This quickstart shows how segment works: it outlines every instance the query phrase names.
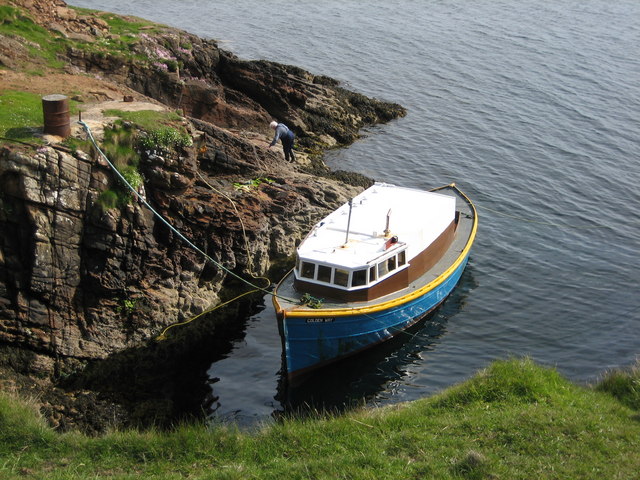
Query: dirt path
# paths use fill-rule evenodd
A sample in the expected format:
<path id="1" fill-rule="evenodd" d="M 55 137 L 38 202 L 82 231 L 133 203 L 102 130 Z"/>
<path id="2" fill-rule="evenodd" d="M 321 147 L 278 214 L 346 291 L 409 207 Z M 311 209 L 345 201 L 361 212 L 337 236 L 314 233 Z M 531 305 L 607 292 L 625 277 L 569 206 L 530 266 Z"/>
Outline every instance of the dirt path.
<path id="1" fill-rule="evenodd" d="M 55 74 L 49 74 L 45 77 L 27 75 L 22 72 L 0 71 L 0 93 L 4 90 L 19 90 L 40 95 L 57 94 L 63 94 L 78 102 L 82 120 L 91 128 L 93 134 L 97 139 L 102 137 L 104 126 L 117 118 L 105 116 L 103 112 L 112 109 L 127 111 L 154 110 L 159 111 L 168 110 L 167 107 L 126 87 L 87 75 Z M 82 128 L 77 122 L 77 117 L 71 119 L 72 136 L 78 134 Z M 124 101 L 127 96 L 131 101 Z"/>
<path id="2" fill-rule="evenodd" d="M 149 110 L 160 111 L 165 111 L 169 109 L 164 106 L 149 102 L 139 101 L 126 102 L 121 100 L 113 100 L 109 101 L 81 105 L 81 120 L 89 126 L 95 139 L 101 139 L 104 132 L 104 126 L 118 119 L 118 117 L 105 116 L 104 112 L 110 110 L 133 111 Z M 84 128 L 77 122 L 78 118 L 71 118 L 71 132 L 72 136 L 77 136 Z"/>
<path id="3" fill-rule="evenodd" d="M 8 70 L 0 70 L 0 91 L 5 89 L 18 90 L 42 95 L 53 94 L 62 94 L 72 97 L 78 97 L 78 101 L 101 101 L 122 99 L 124 95 L 131 95 L 136 99 L 141 99 L 143 96 L 133 90 L 123 86 L 85 74 L 74 74 L 48 73 L 44 76 L 27 74 Z"/>

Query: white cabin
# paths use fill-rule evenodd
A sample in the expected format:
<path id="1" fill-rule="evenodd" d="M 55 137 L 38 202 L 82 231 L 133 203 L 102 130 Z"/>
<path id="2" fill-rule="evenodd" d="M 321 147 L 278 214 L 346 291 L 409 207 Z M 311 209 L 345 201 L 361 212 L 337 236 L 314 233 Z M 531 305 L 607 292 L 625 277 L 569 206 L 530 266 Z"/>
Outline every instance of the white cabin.
<path id="1" fill-rule="evenodd" d="M 297 249 L 297 261 L 294 271 L 298 287 L 329 287 L 319 292 L 331 294 L 331 290 L 351 291 L 369 289 L 411 266 L 413 260 L 422 255 L 448 231 L 455 229 L 456 213 L 456 200 L 453 196 L 381 183 L 377 183 L 353 198 L 351 205 L 346 203 L 316 224 Z"/>

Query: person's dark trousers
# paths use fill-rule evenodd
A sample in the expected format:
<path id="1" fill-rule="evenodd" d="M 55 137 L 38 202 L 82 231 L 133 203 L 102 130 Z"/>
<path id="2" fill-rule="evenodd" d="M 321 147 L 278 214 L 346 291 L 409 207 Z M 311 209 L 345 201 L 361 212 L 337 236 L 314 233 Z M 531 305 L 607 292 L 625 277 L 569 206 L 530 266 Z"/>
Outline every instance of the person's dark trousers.
<path id="1" fill-rule="evenodd" d="M 286 161 L 291 162 L 295 162 L 295 155 L 293 151 L 294 137 L 293 131 L 289 131 L 286 137 L 282 139 L 283 149 Z"/>

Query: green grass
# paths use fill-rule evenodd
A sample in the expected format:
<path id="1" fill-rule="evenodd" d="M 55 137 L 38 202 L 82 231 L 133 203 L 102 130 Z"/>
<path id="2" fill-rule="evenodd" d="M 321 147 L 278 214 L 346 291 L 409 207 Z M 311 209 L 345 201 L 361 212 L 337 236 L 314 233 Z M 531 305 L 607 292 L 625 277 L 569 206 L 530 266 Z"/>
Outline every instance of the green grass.
<path id="1" fill-rule="evenodd" d="M 142 32 L 152 35 L 162 30 L 164 26 L 134 17 L 122 17 L 114 14 L 94 11 L 87 9 L 74 8 L 79 14 L 94 16 L 102 19 L 108 24 L 110 36 L 97 37 L 95 42 L 76 41 L 66 38 L 60 34 L 46 29 L 36 24 L 28 13 L 19 8 L 6 5 L 0 5 L 0 34 L 13 38 L 19 38 L 21 44 L 25 45 L 32 61 L 39 60 L 45 69 L 61 71 L 66 63 L 58 58 L 71 46 L 101 55 L 110 55 L 130 59 L 135 58 L 145 63 L 149 59 L 131 54 L 131 46 L 138 41 L 138 35 Z M 33 65 L 25 65 L 24 68 L 30 68 L 33 74 L 43 75 L 47 72 L 38 68 L 34 70 Z"/>
<path id="2" fill-rule="evenodd" d="M 115 109 L 110 109 L 103 112 L 106 116 L 111 116 L 118 117 L 125 121 L 133 123 L 137 125 L 141 128 L 147 131 L 152 131 L 157 129 L 162 126 L 176 126 L 184 120 L 181 116 L 174 112 L 148 110 L 134 111 L 126 111 Z"/>
<path id="3" fill-rule="evenodd" d="M 44 119 L 41 95 L 26 92 L 11 90 L 0 91 L 0 137 L 9 139 L 34 143 L 42 143 L 38 135 L 42 134 L 44 123 Z M 78 102 L 69 99 L 69 105 L 70 115 L 77 113 L 77 108 Z"/>
<path id="4" fill-rule="evenodd" d="M 49 31 L 38 25 L 27 15 L 19 9 L 5 5 L 0 6 L 0 33 L 10 37 L 20 37 L 26 41 L 27 49 L 32 57 L 43 59 L 50 68 L 60 69 L 64 66 L 64 62 L 58 60 L 57 55 L 64 51 L 67 42 L 61 35 Z"/>
<path id="5" fill-rule="evenodd" d="M 387 408 L 358 410 L 338 416 L 328 415 L 313 419 L 287 420 L 252 433 L 244 433 L 228 427 L 183 424 L 170 432 L 114 432 L 94 439 L 77 433 L 57 434 L 46 427 L 33 408 L 6 394 L 0 396 L 0 476 L 57 479 L 105 478 L 300 479 L 591 479 L 637 478 L 640 467 L 640 418 L 638 412 L 624 405 L 609 391 L 579 387 L 566 381 L 555 370 L 542 368 L 527 360 L 498 361 L 468 381 L 433 397 Z M 627 383 L 637 381 L 631 374 L 626 374 Z"/>
<path id="6" fill-rule="evenodd" d="M 106 12 L 96 12 L 100 18 L 101 18 L 108 23 L 111 33 L 114 34 L 133 38 L 144 30 L 145 33 L 150 33 L 150 34 L 159 32 L 163 26 L 138 17 L 130 16 L 125 17 Z"/>
<path id="7" fill-rule="evenodd" d="M 63 140 L 62 145 L 70 149 L 73 153 L 80 151 L 93 155 L 94 153 L 93 145 L 91 141 L 87 139 L 78 138 L 71 136 Z"/>
<path id="8" fill-rule="evenodd" d="M 108 189 L 101 192 L 97 200 L 98 205 L 102 211 L 106 211 L 112 209 L 119 208 L 121 199 L 116 191 Z M 127 203 L 129 198 L 127 197 Z"/>
<path id="9" fill-rule="evenodd" d="M 101 149 L 106 156 L 131 186 L 136 189 L 145 182 L 138 169 L 140 161 L 139 149 L 150 150 L 155 149 L 167 151 L 192 145 L 192 139 L 181 124 L 183 118 L 173 112 L 143 111 L 130 112 L 118 110 L 106 110 L 105 115 L 121 117 L 111 128 L 105 129 L 104 139 Z M 132 199 L 131 191 L 119 180 L 110 189 L 101 193 L 97 202 L 102 210 L 121 207 L 128 204 Z"/>
<path id="10" fill-rule="evenodd" d="M 175 112 L 165 112 L 148 110 L 138 111 L 125 111 L 114 109 L 104 111 L 105 115 L 118 117 L 124 121 L 129 122 L 136 125 L 146 132 L 138 140 L 138 144 L 143 150 L 162 149 L 174 149 L 178 147 L 187 147 L 192 145 L 192 141 L 191 137 L 182 125 L 183 118 Z"/>
<path id="11" fill-rule="evenodd" d="M 109 28 L 110 38 L 104 37 L 98 38 L 96 42 L 90 43 L 76 43 L 76 47 L 87 51 L 96 52 L 100 54 L 108 54 L 129 59 L 135 59 L 141 62 L 148 62 L 148 58 L 130 53 L 132 45 L 138 42 L 138 34 L 143 33 L 151 35 L 158 33 L 165 27 L 161 25 L 137 17 L 129 16 L 124 17 L 107 12 L 103 12 L 87 9 L 73 7 L 79 14 L 86 15 L 95 16 L 103 20 L 108 24 Z"/>
<path id="12" fill-rule="evenodd" d="M 137 131 L 129 124 L 124 124 L 120 121 L 111 127 L 104 130 L 104 140 L 101 147 L 102 151 L 119 172 L 132 187 L 136 189 L 143 184 L 143 179 L 138 170 L 140 157 L 135 148 L 137 141 Z M 117 178 L 111 189 L 102 192 L 97 201 L 102 210 L 121 207 L 130 203 L 133 198 L 131 191 Z"/>
<path id="13" fill-rule="evenodd" d="M 42 133 L 43 121 L 42 99 L 40 95 L 16 91 L 6 90 L 0 92 L 0 137 L 23 141 L 35 142 L 34 133 Z"/>

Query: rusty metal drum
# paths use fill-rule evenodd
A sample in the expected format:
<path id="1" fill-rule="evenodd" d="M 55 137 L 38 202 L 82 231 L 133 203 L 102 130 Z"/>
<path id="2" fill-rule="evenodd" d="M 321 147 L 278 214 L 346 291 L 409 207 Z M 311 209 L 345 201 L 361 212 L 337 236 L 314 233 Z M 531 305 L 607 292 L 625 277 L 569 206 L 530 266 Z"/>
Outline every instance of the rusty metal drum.
<path id="1" fill-rule="evenodd" d="M 55 94 L 42 96 L 43 113 L 44 117 L 44 133 L 67 138 L 70 134 L 70 116 L 68 99 L 65 95 Z"/>

